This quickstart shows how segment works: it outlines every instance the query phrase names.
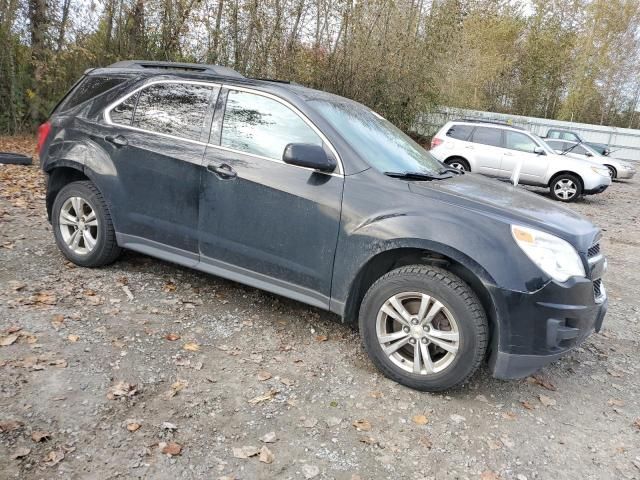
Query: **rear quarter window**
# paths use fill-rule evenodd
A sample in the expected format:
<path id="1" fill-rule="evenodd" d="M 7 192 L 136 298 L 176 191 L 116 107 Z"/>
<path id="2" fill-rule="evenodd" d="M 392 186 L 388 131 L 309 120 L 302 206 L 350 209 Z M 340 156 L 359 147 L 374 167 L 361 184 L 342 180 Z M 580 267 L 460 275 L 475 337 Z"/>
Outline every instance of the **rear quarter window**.
<path id="1" fill-rule="evenodd" d="M 114 77 L 90 76 L 85 76 L 61 104 L 57 111 L 61 112 L 69 110 L 85 102 L 102 94 L 123 83 L 127 79 Z"/>
<path id="2" fill-rule="evenodd" d="M 446 135 L 449 137 L 460 140 L 466 140 L 470 137 L 472 130 L 473 132 L 473 127 L 469 125 L 454 125 L 447 131 Z"/>

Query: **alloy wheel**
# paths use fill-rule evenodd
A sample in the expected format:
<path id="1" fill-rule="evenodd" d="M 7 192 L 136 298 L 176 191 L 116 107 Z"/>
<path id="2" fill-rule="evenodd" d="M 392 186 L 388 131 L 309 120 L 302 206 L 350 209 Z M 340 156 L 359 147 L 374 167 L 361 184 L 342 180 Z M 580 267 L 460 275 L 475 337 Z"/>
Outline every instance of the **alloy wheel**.
<path id="1" fill-rule="evenodd" d="M 576 195 L 578 189 L 574 181 L 565 178 L 557 182 L 554 187 L 554 192 L 557 197 L 564 200 L 568 200 L 572 198 Z"/>
<path id="2" fill-rule="evenodd" d="M 89 202 L 80 197 L 75 196 L 67 199 L 64 203 L 60 211 L 59 220 L 59 227 L 62 238 L 70 250 L 77 255 L 87 255 L 95 248 L 98 238 L 98 220 L 94 209 Z"/>
<path id="3" fill-rule="evenodd" d="M 419 292 L 404 292 L 391 296 L 379 310 L 376 323 L 376 330 L 378 341 L 385 355 L 396 365 L 402 369 L 413 374 L 428 375 L 440 372 L 450 366 L 457 356 L 460 340 L 457 322 L 449 310 L 435 297 Z"/>

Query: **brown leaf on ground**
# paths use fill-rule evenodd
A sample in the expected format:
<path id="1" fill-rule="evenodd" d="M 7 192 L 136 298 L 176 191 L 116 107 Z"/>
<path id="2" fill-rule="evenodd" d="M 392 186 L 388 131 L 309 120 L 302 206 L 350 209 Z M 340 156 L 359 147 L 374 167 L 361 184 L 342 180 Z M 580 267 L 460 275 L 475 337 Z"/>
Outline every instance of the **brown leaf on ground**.
<path id="1" fill-rule="evenodd" d="M 0 346 L 7 346 L 11 345 L 17 341 L 19 337 L 19 335 L 15 334 L 11 334 L 3 337 L 0 337 Z"/>
<path id="2" fill-rule="evenodd" d="M 79 336 L 74 334 L 71 334 L 67 337 L 70 342 L 74 343 L 78 341 L 80 337 Z"/>
<path id="3" fill-rule="evenodd" d="M 107 396 L 108 399 L 114 399 L 120 397 L 130 397 L 138 393 L 136 385 L 132 384 L 122 381 L 121 381 L 110 387 Z"/>
<path id="4" fill-rule="evenodd" d="M 358 419 L 360 420 L 355 420 L 352 424 L 357 430 L 362 431 L 370 431 L 372 427 L 371 423 L 368 420 L 364 419 Z"/>
<path id="5" fill-rule="evenodd" d="M 60 329 L 65 327 L 64 320 L 64 316 L 60 314 L 57 314 L 52 317 L 51 323 L 53 327 L 56 331 Z"/>
<path id="6" fill-rule="evenodd" d="M 171 388 L 166 394 L 168 398 L 171 398 L 178 394 L 181 391 L 188 385 L 188 381 L 178 379 L 178 380 L 171 385 Z"/>
<path id="7" fill-rule="evenodd" d="M 539 398 L 540 401 L 545 407 L 554 406 L 557 404 L 556 400 L 547 396 L 543 395 L 540 395 Z"/>
<path id="8" fill-rule="evenodd" d="M 241 459 L 245 459 L 260 454 L 258 448 L 254 446 L 244 446 L 242 447 L 233 447 L 232 449 L 233 457 Z"/>
<path id="9" fill-rule="evenodd" d="M 368 445 L 375 445 L 377 442 L 375 438 L 371 436 L 363 435 L 358 437 L 359 442 L 364 443 Z"/>
<path id="10" fill-rule="evenodd" d="M 615 399 L 611 398 L 613 399 L 609 399 L 607 403 L 610 406 L 621 407 L 625 405 L 625 401 L 619 399 Z"/>
<path id="11" fill-rule="evenodd" d="M 6 334 L 10 334 L 15 333 L 21 330 L 22 328 L 22 327 L 15 325 L 9 327 L 3 332 Z"/>
<path id="12" fill-rule="evenodd" d="M 271 400 L 276 396 L 279 391 L 274 389 L 272 389 L 267 392 L 263 394 L 248 400 L 249 403 L 254 405 Z"/>
<path id="13" fill-rule="evenodd" d="M 607 373 L 612 376 L 618 378 L 620 378 L 624 375 L 620 372 L 612 369 L 607 369 Z"/>
<path id="14" fill-rule="evenodd" d="M 418 425 L 426 425 L 429 421 L 429 419 L 424 415 L 417 415 L 412 418 L 412 421 Z"/>
<path id="15" fill-rule="evenodd" d="M 520 402 L 524 408 L 530 410 L 534 410 L 536 407 L 528 401 L 526 400 L 525 400 L 520 401 Z"/>
<path id="16" fill-rule="evenodd" d="M 166 293 L 174 292 L 176 289 L 176 284 L 170 281 L 169 280 L 163 287 L 163 291 Z"/>
<path id="17" fill-rule="evenodd" d="M 46 455 L 43 460 L 45 465 L 50 467 L 56 465 L 65 458 L 65 452 L 61 449 L 53 450 Z"/>
<path id="18" fill-rule="evenodd" d="M 175 333 L 170 333 L 165 336 L 165 338 L 166 340 L 171 341 L 175 341 L 180 339 L 181 337 L 179 334 Z"/>
<path id="19" fill-rule="evenodd" d="M 190 351 L 194 352 L 199 351 L 200 347 L 197 343 L 193 342 L 188 342 L 183 346 L 184 350 Z"/>
<path id="20" fill-rule="evenodd" d="M 41 431 L 33 431 L 31 435 L 32 440 L 37 443 L 49 440 L 51 438 L 51 434 L 49 432 Z"/>
<path id="21" fill-rule="evenodd" d="M 18 447 L 11 455 L 11 459 L 17 459 L 22 458 L 28 455 L 31 451 L 31 449 L 24 447 Z"/>
<path id="22" fill-rule="evenodd" d="M 38 304 L 49 305 L 53 305 L 57 304 L 57 298 L 53 292 L 49 291 L 40 291 L 33 297 L 33 301 Z"/>
<path id="23" fill-rule="evenodd" d="M 127 430 L 131 432 L 134 432 L 141 428 L 141 424 L 138 423 L 134 421 L 130 421 L 132 422 L 128 422 L 126 426 Z"/>
<path id="24" fill-rule="evenodd" d="M 272 374 L 269 372 L 265 370 L 262 370 L 258 372 L 257 375 L 258 380 L 263 381 L 264 381 L 268 380 L 272 378 Z"/>
<path id="25" fill-rule="evenodd" d="M 373 398 L 378 399 L 383 397 L 383 393 L 379 391 L 373 391 L 369 393 L 369 396 Z"/>
<path id="26" fill-rule="evenodd" d="M 326 335 L 317 335 L 315 339 L 319 342 L 323 342 L 328 340 L 328 336 Z"/>
<path id="27" fill-rule="evenodd" d="M 555 385 L 549 380 L 545 378 L 541 374 L 536 374 L 527 378 L 528 383 L 536 384 L 550 391 L 556 391 L 557 389 Z"/>
<path id="28" fill-rule="evenodd" d="M 640 430 L 640 417 L 636 418 L 633 424 L 633 426 Z"/>
<path id="29" fill-rule="evenodd" d="M 15 420 L 4 420 L 0 421 L 0 432 L 9 432 L 22 428 L 23 424 L 22 422 Z"/>
<path id="30" fill-rule="evenodd" d="M 501 478 L 498 474 L 492 471 L 483 471 L 480 477 L 481 480 L 500 480 Z"/>
<path id="31" fill-rule="evenodd" d="M 182 448 L 180 444 L 173 442 L 160 442 L 158 445 L 160 449 L 161 453 L 171 456 L 176 456 L 181 454 Z"/>
<path id="32" fill-rule="evenodd" d="M 268 464 L 274 463 L 273 462 L 275 458 L 274 454 L 265 446 L 262 446 L 259 453 L 259 461 Z"/>
<path id="33" fill-rule="evenodd" d="M 510 420 L 511 421 L 516 419 L 517 417 L 515 413 L 514 412 L 508 411 L 509 412 L 505 412 L 502 414 L 502 418 L 506 420 Z"/>

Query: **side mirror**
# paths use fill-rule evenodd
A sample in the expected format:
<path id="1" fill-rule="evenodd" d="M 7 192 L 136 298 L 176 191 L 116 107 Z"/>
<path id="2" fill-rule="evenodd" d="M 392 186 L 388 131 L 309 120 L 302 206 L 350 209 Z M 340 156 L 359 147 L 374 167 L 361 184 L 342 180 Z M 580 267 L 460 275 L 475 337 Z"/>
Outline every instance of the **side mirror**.
<path id="1" fill-rule="evenodd" d="M 585 152 L 585 156 L 589 157 L 593 157 L 593 154 L 591 152 L 587 151 Z"/>
<path id="2" fill-rule="evenodd" d="M 545 150 L 541 147 L 538 146 L 534 148 L 533 153 L 537 154 L 538 155 L 546 155 L 546 154 Z"/>
<path id="3" fill-rule="evenodd" d="M 300 166 L 317 170 L 323 172 L 333 172 L 337 165 L 336 160 L 328 156 L 322 146 L 312 144 L 294 143 L 290 143 L 285 148 L 283 155 L 283 161 L 288 164 Z"/>

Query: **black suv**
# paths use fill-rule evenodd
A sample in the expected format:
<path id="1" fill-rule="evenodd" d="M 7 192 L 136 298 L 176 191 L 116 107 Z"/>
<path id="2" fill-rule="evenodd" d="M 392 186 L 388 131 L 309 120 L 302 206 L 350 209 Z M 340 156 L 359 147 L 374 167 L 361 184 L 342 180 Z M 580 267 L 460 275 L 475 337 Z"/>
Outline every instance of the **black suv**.
<path id="1" fill-rule="evenodd" d="M 526 375 L 571 349 L 600 327 L 608 304 L 601 279 L 606 262 L 599 248 L 600 231 L 583 218 L 536 195 L 504 183 L 446 167 L 383 118 L 363 105 L 334 95 L 283 82 L 248 79 L 231 70 L 215 66 L 131 61 L 88 71 L 61 102 L 40 130 L 39 147 L 42 167 L 48 176 L 46 204 L 57 244 L 66 257 L 80 266 L 95 267 L 114 262 L 123 247 L 276 293 L 338 314 L 344 322 L 357 322 L 368 354 L 384 375 L 413 388 L 432 391 L 449 388 L 468 379 L 486 357 L 496 378 L 513 378 Z"/>

